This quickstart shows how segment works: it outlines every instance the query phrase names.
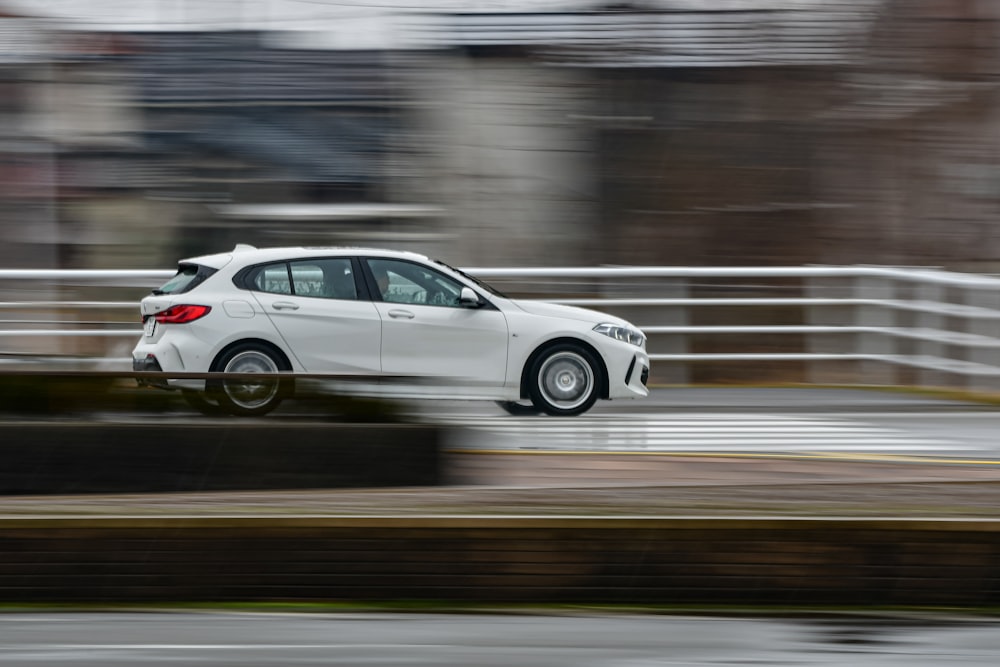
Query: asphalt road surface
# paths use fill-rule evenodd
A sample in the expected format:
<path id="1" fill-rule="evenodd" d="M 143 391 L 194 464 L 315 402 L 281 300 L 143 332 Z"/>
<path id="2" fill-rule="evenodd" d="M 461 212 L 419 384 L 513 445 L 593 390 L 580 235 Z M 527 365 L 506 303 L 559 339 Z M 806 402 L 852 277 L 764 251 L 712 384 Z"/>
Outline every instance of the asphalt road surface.
<path id="1" fill-rule="evenodd" d="M 513 417 L 488 404 L 469 402 L 428 403 L 421 408 L 428 417 L 439 418 L 459 429 L 450 446 L 461 449 L 617 452 L 643 452 L 771 454 L 829 453 L 992 461 L 1000 459 L 1000 407 L 898 392 L 826 389 L 655 389 L 646 400 L 603 402 L 582 417 L 564 419 L 539 416 Z"/>
<path id="2" fill-rule="evenodd" d="M 373 613 L 343 614 L 185 613 L 10 613 L 0 614 L 0 664 L 9 667 L 84 667 L 201 665 L 206 667 L 243 666 L 337 665 L 379 667 L 428 664 L 437 667 L 646 667 L 779 665 L 874 667 L 878 666 L 939 667 L 943 665 L 994 666 L 1000 653 L 1000 625 L 995 619 L 873 618 L 843 616 L 835 619 L 783 619 L 597 614 L 520 615 L 514 614 L 411 614 Z"/>
<path id="3" fill-rule="evenodd" d="M 601 401 L 589 412 L 579 417 L 557 418 L 541 415 L 511 416 L 489 401 L 415 401 L 404 406 L 415 418 L 453 426 L 448 448 L 463 450 L 516 451 L 578 451 L 592 453 L 734 453 L 742 455 L 839 454 L 854 456 L 913 457 L 978 462 L 1000 462 L 1000 406 L 899 391 L 802 388 L 679 388 L 655 388 L 647 399 Z M 177 408 L 172 412 L 139 415 L 109 412 L 92 417 L 98 421 L 169 420 L 196 420 L 246 424 L 283 422 L 293 428 L 296 422 L 331 419 L 328 405 L 321 399 L 287 401 L 273 414 L 258 418 L 206 417 L 196 414 L 174 398 Z"/>

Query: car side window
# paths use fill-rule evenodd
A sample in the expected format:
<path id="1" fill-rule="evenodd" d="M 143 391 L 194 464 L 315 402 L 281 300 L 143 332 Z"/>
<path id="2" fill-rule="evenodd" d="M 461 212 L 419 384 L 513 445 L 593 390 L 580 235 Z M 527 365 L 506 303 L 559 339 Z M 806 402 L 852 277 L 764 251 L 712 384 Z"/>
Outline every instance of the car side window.
<path id="1" fill-rule="evenodd" d="M 289 280 L 288 268 L 286 263 L 285 262 L 259 267 L 252 275 L 250 282 L 254 289 L 264 292 L 278 294 L 291 294 L 291 284 Z"/>
<path id="2" fill-rule="evenodd" d="M 289 263 L 294 294 L 298 296 L 324 298 L 357 300 L 358 295 L 351 261 L 348 257 L 297 261 Z"/>
<path id="3" fill-rule="evenodd" d="M 462 307 L 459 300 L 463 285 L 444 274 L 416 263 L 399 260 L 370 258 L 366 260 L 378 287 L 378 294 L 382 301 L 405 304 L 451 307 Z"/>

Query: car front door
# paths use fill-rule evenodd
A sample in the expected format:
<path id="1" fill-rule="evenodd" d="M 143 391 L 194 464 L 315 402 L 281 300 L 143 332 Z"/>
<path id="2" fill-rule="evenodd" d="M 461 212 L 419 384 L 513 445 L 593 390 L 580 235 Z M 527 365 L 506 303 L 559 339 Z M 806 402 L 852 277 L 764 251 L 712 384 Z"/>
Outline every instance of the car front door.
<path id="1" fill-rule="evenodd" d="M 366 292 L 357 281 L 357 264 L 348 257 L 335 257 L 278 262 L 258 267 L 247 276 L 247 284 L 289 348 L 308 373 L 379 373 L 381 365 L 381 318 L 374 304 L 366 298 L 358 298 Z"/>
<path id="2" fill-rule="evenodd" d="M 448 385 L 450 380 L 457 380 L 472 393 L 502 386 L 506 379 L 508 344 L 508 328 L 504 314 L 484 301 L 479 308 L 463 306 L 459 299 L 464 284 L 440 271 L 413 261 L 385 258 L 365 258 L 372 277 L 375 304 L 382 321 L 381 362 L 383 374 L 439 377 Z"/>

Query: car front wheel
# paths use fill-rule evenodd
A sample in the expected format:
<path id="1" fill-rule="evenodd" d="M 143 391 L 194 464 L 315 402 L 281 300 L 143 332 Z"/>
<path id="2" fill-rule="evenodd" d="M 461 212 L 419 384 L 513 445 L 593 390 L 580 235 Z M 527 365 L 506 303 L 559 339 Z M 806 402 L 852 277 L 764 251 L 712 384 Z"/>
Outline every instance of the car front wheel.
<path id="1" fill-rule="evenodd" d="M 228 374 L 248 373 L 257 376 L 244 379 L 232 378 L 211 381 L 211 394 L 223 408 L 232 414 L 246 416 L 261 415 L 271 412 L 282 402 L 289 390 L 290 380 L 282 380 L 276 376 L 281 370 L 288 370 L 284 362 L 277 353 L 265 346 L 257 343 L 244 343 L 229 350 L 222 355 L 214 366 L 216 371 Z M 276 377 L 265 377 L 272 374 Z"/>
<path id="2" fill-rule="evenodd" d="M 592 408 L 598 397 L 598 380 L 600 376 L 599 365 L 590 352 L 581 346 L 570 344 L 559 344 L 545 351 L 533 362 L 530 373 L 529 393 L 535 406 L 549 415 L 560 416 L 572 416 L 581 414 Z"/>

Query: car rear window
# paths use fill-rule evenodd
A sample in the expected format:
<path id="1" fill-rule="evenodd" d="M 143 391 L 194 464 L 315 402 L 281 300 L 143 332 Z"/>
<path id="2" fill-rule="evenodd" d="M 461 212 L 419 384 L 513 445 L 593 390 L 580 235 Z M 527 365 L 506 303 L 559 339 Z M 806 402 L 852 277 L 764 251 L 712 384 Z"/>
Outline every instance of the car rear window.
<path id="1" fill-rule="evenodd" d="M 164 294 L 178 294 L 190 291 L 218 270 L 206 266 L 195 264 L 180 264 L 177 272 L 174 276 L 158 289 L 153 290 L 153 294 L 161 295 Z"/>

